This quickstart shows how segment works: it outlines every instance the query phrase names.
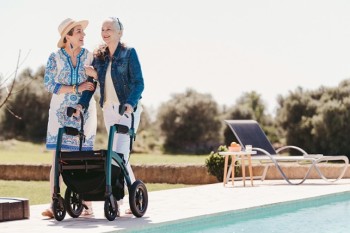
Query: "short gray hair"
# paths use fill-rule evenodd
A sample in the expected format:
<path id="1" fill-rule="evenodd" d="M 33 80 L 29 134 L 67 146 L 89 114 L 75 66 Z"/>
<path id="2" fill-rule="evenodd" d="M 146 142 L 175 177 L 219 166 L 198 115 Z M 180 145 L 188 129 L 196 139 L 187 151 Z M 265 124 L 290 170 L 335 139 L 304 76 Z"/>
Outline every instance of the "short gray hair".
<path id="1" fill-rule="evenodd" d="M 114 17 L 109 17 L 108 19 L 112 20 L 112 21 L 114 24 L 116 28 L 117 29 L 121 31 L 125 28 L 123 26 L 122 24 L 119 19 L 120 18 Z"/>

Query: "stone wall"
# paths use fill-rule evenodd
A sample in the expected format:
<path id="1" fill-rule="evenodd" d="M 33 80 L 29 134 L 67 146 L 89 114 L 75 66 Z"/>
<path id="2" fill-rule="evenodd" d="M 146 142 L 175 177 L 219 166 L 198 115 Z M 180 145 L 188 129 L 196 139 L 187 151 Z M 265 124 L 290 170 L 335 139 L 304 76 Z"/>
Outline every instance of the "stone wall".
<path id="1" fill-rule="evenodd" d="M 141 165 L 132 166 L 136 177 L 140 178 L 143 182 L 148 183 L 169 183 L 174 184 L 178 183 L 185 184 L 205 184 L 214 183 L 218 182 L 215 176 L 209 175 L 205 166 L 197 165 L 147 165 L 149 166 Z"/>
<path id="2" fill-rule="evenodd" d="M 205 165 L 132 165 L 136 177 L 146 183 L 169 183 L 174 184 L 178 183 L 185 184 L 209 184 L 218 182 L 216 177 L 208 174 Z M 40 181 L 49 180 L 50 165 L 34 165 L 12 164 L 0 164 L 0 179 L 5 180 L 25 180 L 23 181 L 34 180 Z M 288 177 L 292 179 L 302 179 L 310 165 L 299 165 L 295 163 L 289 163 L 287 164 L 282 164 L 281 167 Z M 339 175 L 343 165 L 339 164 L 318 164 L 326 178 L 335 178 Z M 275 166 L 271 164 L 269 167 L 267 174 L 266 179 L 282 179 Z M 253 174 L 258 175 L 262 174 L 264 167 L 261 165 L 253 165 Z M 309 179 L 318 179 L 320 178 L 316 171 L 313 169 L 309 176 Z M 343 178 L 350 178 L 350 169 L 347 170 Z M 247 174 L 248 176 L 248 168 L 246 168 Z"/>

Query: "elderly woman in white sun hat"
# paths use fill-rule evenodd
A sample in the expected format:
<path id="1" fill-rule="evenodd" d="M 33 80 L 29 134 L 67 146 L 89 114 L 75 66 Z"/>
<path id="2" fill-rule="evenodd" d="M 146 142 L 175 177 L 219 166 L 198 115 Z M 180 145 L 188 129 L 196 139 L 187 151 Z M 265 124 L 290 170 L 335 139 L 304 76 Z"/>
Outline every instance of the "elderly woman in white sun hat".
<path id="1" fill-rule="evenodd" d="M 74 107 L 78 103 L 83 91 L 93 91 L 95 87 L 93 83 L 87 82 L 88 76 L 85 70 L 85 66 L 90 66 L 93 59 L 93 55 L 87 49 L 83 48 L 85 33 L 84 31 L 88 24 L 87 20 L 77 21 L 67 17 L 58 27 L 60 38 L 57 45 L 59 49 L 50 55 L 47 64 L 44 77 L 46 89 L 52 94 L 50 105 L 47 131 L 46 146 L 47 150 L 53 150 L 53 165 L 55 158 L 55 153 L 58 131 L 59 128 L 66 126 L 80 128 L 80 119 L 74 119 L 67 116 L 66 113 L 67 107 Z M 82 146 L 82 150 L 92 150 L 95 141 L 97 121 L 95 100 L 92 98 L 90 101 L 90 107 L 87 111 L 83 113 L 85 122 L 84 129 L 86 139 Z M 79 138 L 68 135 L 64 135 L 62 141 L 62 145 L 61 149 L 69 151 L 79 150 Z M 54 178 L 53 168 L 51 169 L 50 176 L 50 181 L 51 195 L 53 194 Z M 42 215 L 50 218 L 54 217 L 51 207 L 42 212 Z M 82 215 L 92 215 L 92 208 L 85 209 Z M 91 207 L 91 203 L 86 204 Z"/>

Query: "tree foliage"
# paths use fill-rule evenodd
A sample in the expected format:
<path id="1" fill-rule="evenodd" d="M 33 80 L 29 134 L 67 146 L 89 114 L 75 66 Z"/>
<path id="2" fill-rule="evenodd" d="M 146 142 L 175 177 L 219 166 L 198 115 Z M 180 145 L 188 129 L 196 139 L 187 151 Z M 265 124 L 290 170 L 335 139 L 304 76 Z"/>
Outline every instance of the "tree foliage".
<path id="1" fill-rule="evenodd" d="M 333 155 L 336 154 L 350 154 L 350 141 L 348 135 L 350 128 L 350 81 L 347 80 L 340 83 L 338 87 L 332 88 L 321 87 L 314 91 L 305 91 L 301 88 L 297 88 L 294 92 L 290 92 L 288 96 L 284 97 L 279 96 L 279 107 L 277 113 L 276 120 L 285 133 L 286 143 L 292 145 L 296 145 L 303 148 L 310 153 L 320 153 Z"/>
<path id="2" fill-rule="evenodd" d="M 160 129 L 165 138 L 164 144 L 163 146 L 165 151 L 169 153 L 181 153 L 200 154 L 207 153 L 217 147 L 219 143 L 221 124 L 219 117 L 218 105 L 209 94 L 201 94 L 192 89 L 188 89 L 185 93 L 174 94 L 170 100 L 161 105 L 157 118 L 160 123 Z"/>
<path id="3" fill-rule="evenodd" d="M 165 102 L 157 110 L 159 114 L 155 117 L 151 117 L 149 109 L 143 106 L 143 111 L 135 145 L 135 151 L 146 152 L 157 150 L 162 147 L 165 152 L 170 153 L 206 154 L 223 143 L 222 136 L 226 145 L 232 141 L 236 141 L 231 130 L 224 123 L 223 119 L 253 119 L 259 122 L 271 142 L 300 146 L 309 153 L 340 154 L 350 155 L 350 140 L 348 136 L 350 129 L 350 80 L 345 80 L 335 88 L 321 87 L 315 90 L 305 90 L 300 87 L 291 92 L 287 95 L 278 97 L 278 106 L 275 118 L 266 113 L 266 106 L 260 95 L 254 91 L 242 94 L 233 106 L 221 112 L 218 105 L 209 94 L 199 93 L 192 89 L 188 89 L 183 93 L 174 94 L 169 101 Z M 43 81 L 44 67 L 40 67 L 35 73 L 29 69 L 24 70 L 16 79 L 10 95 L 8 90 L 0 88 L 0 99 L 3 104 L 0 113 L 0 140 L 14 138 L 23 140 L 43 142 L 46 136 L 49 104 L 51 95 L 45 90 Z M 102 114 L 99 110 L 99 131 L 105 132 Z M 4 82 L 1 76 L 0 83 Z M 152 109 L 152 113 L 157 111 Z"/>
<path id="4" fill-rule="evenodd" d="M 144 153 L 155 152 L 159 152 L 161 149 L 162 140 L 160 140 L 159 125 L 156 121 L 151 119 L 150 112 L 149 108 L 143 105 L 143 110 L 141 116 L 140 123 L 136 136 L 136 140 L 133 148 L 133 152 L 140 152 Z"/>
<path id="5" fill-rule="evenodd" d="M 44 87 L 43 79 L 44 73 L 44 67 L 41 67 L 35 74 L 29 69 L 24 70 L 19 76 L 17 81 L 16 90 L 13 91 L 11 96 L 8 100 L 6 104 L 9 111 L 4 111 L 1 125 L 2 137 L 6 138 L 13 138 L 32 141 L 43 141 L 46 135 L 50 96 Z"/>

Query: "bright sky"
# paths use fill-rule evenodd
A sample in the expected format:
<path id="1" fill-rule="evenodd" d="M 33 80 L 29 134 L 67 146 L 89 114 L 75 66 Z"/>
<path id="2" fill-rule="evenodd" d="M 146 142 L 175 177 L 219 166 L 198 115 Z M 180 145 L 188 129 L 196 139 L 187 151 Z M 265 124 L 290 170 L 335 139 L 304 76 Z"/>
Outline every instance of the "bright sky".
<path id="1" fill-rule="evenodd" d="M 188 88 L 192 88 L 202 93 L 210 93 L 219 104 L 231 106 L 245 92 L 254 90 L 261 94 L 272 114 L 277 106 L 276 97 L 280 94 L 285 95 L 299 86 L 308 89 L 315 89 L 321 86 L 337 86 L 341 81 L 350 77 L 350 1 L 346 0 L 230 0 L 101 0 L 59 0 L 55 1 L 43 0 L 0 0 L 0 73 L 6 77 L 15 69 L 19 49 L 23 56 L 31 49 L 30 55 L 22 67 L 31 67 L 34 71 L 41 65 L 45 64 L 50 53 L 55 50 L 59 35 L 57 29 L 60 22 L 67 17 L 78 19 L 87 19 L 91 22 L 86 30 L 85 47 L 92 51 L 102 41 L 100 37 L 100 27 L 104 18 L 110 16 L 119 17 L 125 28 L 123 40 L 130 46 L 135 47 L 141 63 L 146 86 L 142 101 L 146 106 L 157 107 L 161 103 L 170 99 L 172 93 L 184 92 Z"/>

